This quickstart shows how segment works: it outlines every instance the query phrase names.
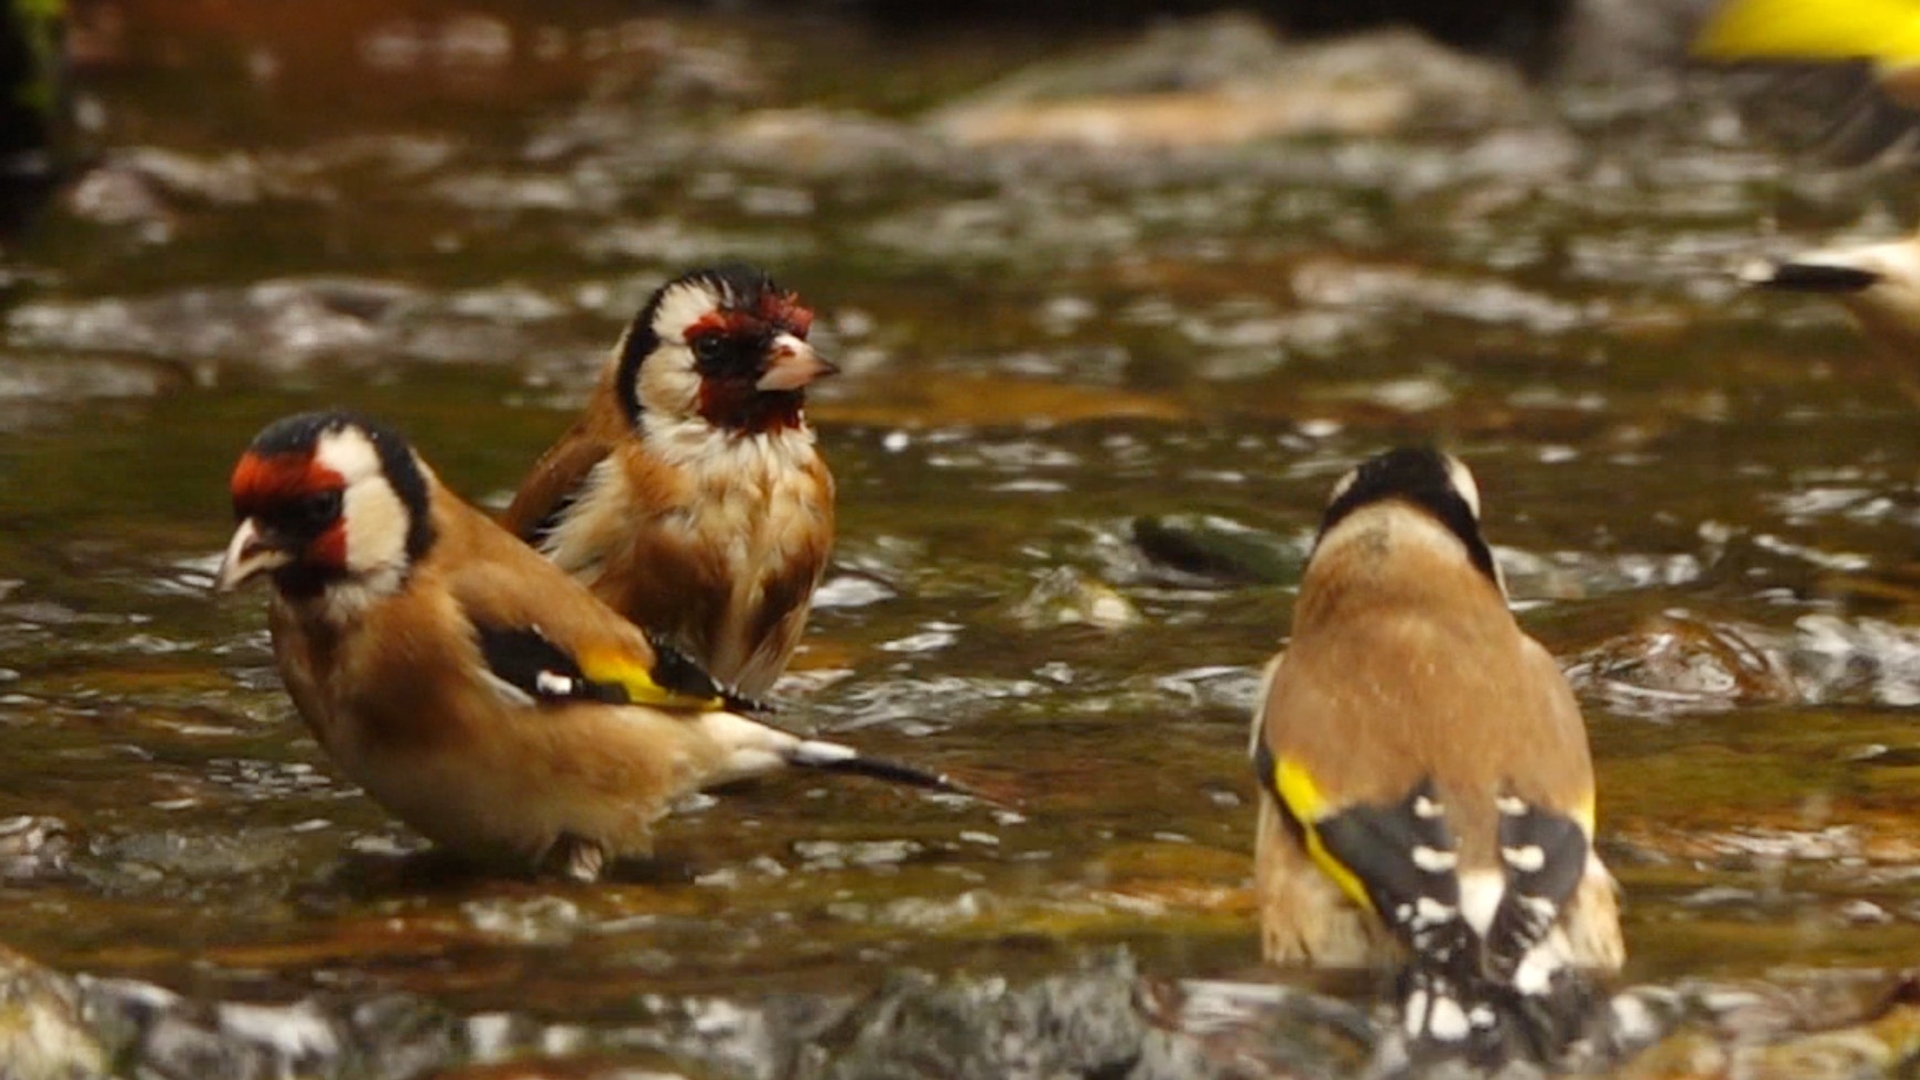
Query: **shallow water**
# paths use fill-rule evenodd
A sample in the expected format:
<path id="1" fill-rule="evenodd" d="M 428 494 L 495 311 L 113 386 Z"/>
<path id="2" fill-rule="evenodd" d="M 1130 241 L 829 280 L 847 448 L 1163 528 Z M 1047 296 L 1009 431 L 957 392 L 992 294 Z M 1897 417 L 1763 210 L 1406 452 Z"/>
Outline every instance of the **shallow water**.
<path id="1" fill-rule="evenodd" d="M 510 1013 L 527 1045 L 636 1054 L 671 1003 L 849 992 L 899 969 L 1040 974 L 1117 943 L 1169 977 L 1248 976 L 1258 960 L 1248 874 L 1254 822 L 1244 729 L 1259 666 L 1284 634 L 1299 563 L 1332 479 L 1384 445 L 1438 439 L 1472 463 L 1523 620 L 1578 677 L 1601 775 L 1601 844 L 1626 888 L 1631 980 L 1764 976 L 1790 969 L 1896 968 L 1920 962 L 1920 843 L 1913 840 L 1920 663 L 1915 407 L 1841 316 L 1819 303 L 1737 297 L 1723 271 L 1742 255 L 1909 220 L 1914 201 L 1896 178 L 1818 173 L 1727 133 L 1730 113 L 1700 81 L 1538 92 L 1532 114 L 1479 128 L 1191 150 L 954 149 L 915 117 L 1052 49 L 1051 41 L 875 39 L 847 26 L 628 21 L 587 4 L 559 25 L 506 5 L 483 17 L 386 23 L 348 9 L 327 26 L 179 24 L 134 4 L 117 46 L 84 74 L 108 168 L 11 253 L 0 401 L 0 820 L 0 883 L 7 942 L 63 969 L 134 977 L 225 1000 L 418 990 L 461 1015 Z M 1000 808 L 850 782 L 772 781 L 689 805 L 664 827 L 661 859 L 599 887 L 468 879 L 403 854 L 420 843 L 332 774 L 272 676 L 259 596 L 213 599 L 205 586 L 229 526 L 224 476 L 251 433 L 286 411 L 345 403 L 401 425 L 456 489 L 497 505 L 578 404 L 621 323 L 664 274 L 723 255 L 763 261 L 817 306 L 823 344 L 845 367 L 810 407 L 840 484 L 842 536 L 782 719 L 961 776 L 1002 798 Z M 1060 569 L 1115 590 L 1140 618 L 1122 629 L 1059 622 Z M 1170 563 L 1169 533 L 1213 555 Z"/>

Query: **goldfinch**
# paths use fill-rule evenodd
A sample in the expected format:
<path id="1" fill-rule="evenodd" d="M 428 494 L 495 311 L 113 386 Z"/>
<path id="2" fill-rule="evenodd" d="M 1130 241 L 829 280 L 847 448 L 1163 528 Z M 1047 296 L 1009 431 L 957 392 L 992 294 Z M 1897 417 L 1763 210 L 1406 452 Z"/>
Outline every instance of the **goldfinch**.
<path id="1" fill-rule="evenodd" d="M 1754 260 L 1739 271 L 1740 279 L 1751 286 L 1773 290 L 1828 294 L 1843 305 L 1858 322 L 1871 340 L 1903 357 L 1920 349 L 1920 235 L 1894 241 L 1812 250 L 1781 260 Z"/>
<path id="2" fill-rule="evenodd" d="M 835 485 L 803 412 L 805 387 L 837 370 L 806 342 L 813 313 L 760 270 L 738 265 L 689 272 L 656 290 L 615 346 L 584 416 L 540 459 L 502 518 L 503 525 L 589 587 L 601 600 L 745 695 L 762 696 L 783 671 L 798 642 L 832 545 Z"/>
<path id="3" fill-rule="evenodd" d="M 1268 666 L 1250 748 L 1261 795 L 1255 865 L 1264 954 L 1272 962 L 1329 967 L 1400 965 L 1404 1029 L 1415 1045 L 1472 1050 L 1506 1045 L 1515 1032 L 1532 1045 L 1561 1040 L 1548 1014 L 1582 991 L 1575 969 L 1617 970 L 1624 957 L 1613 881 L 1593 850 L 1595 785 L 1583 721 L 1572 692 L 1548 652 L 1519 628 L 1508 608 L 1502 579 L 1480 531 L 1478 488 L 1460 461 L 1432 450 L 1395 450 L 1365 462 L 1335 486 L 1300 587 L 1289 647 Z"/>
<path id="4" fill-rule="evenodd" d="M 684 656 L 652 646 L 642 631 L 441 484 L 430 467 L 393 430 L 345 412 L 296 415 L 273 423 L 256 437 L 232 473 L 231 494 L 237 525 L 216 576 L 222 592 L 262 577 L 272 582 L 270 624 L 278 670 L 298 711 L 341 772 L 407 824 L 438 844 L 474 860 L 556 869 L 584 881 L 597 877 L 607 859 L 649 854 L 652 826 L 677 798 L 709 786 L 798 766 L 863 774 L 919 786 L 946 787 L 944 778 L 863 756 L 845 746 L 800 738 L 730 711 L 735 702 Z"/>

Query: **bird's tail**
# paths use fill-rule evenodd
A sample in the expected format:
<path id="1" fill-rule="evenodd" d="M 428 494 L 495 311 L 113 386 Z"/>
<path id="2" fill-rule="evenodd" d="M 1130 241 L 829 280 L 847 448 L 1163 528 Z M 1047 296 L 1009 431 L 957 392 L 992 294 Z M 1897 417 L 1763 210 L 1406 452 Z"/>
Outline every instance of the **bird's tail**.
<path id="1" fill-rule="evenodd" d="M 852 747 L 820 740 L 802 739 L 796 741 L 788 760 L 791 765 L 824 771 L 860 775 L 887 782 L 920 788 L 953 792 L 961 790 L 948 776 L 895 761 L 864 756 Z"/>
<path id="2" fill-rule="evenodd" d="M 1403 1026 L 1413 1057 L 1458 1056 L 1489 1070 L 1518 1059 L 1557 1067 L 1577 1052 L 1577 1044 L 1601 1031 L 1606 1013 L 1604 997 L 1574 964 L 1566 911 L 1594 863 L 1584 826 L 1571 817 L 1504 793 L 1497 801 L 1499 869 L 1481 868 L 1456 877 L 1458 903 L 1448 918 L 1409 920 L 1403 929 L 1412 959 L 1401 979 Z"/>
<path id="3" fill-rule="evenodd" d="M 1418 957 L 1400 973 L 1401 1037 L 1394 1053 L 1416 1075 L 1441 1060 L 1461 1060 L 1491 1073 L 1519 1060 L 1551 1067 L 1577 1062 L 1583 1043 L 1597 1046 L 1605 1042 L 1605 1025 L 1611 1013 L 1605 996 L 1586 974 L 1570 966 L 1556 969 L 1542 984 L 1523 988 L 1514 981 L 1462 963 L 1440 968 Z"/>
<path id="4" fill-rule="evenodd" d="M 1874 271 L 1835 261 L 1788 260 L 1757 259 L 1743 266 L 1737 273 L 1741 281 L 1752 286 L 1790 291 L 1837 293 L 1861 292 L 1880 281 L 1882 275 Z"/>
<path id="5" fill-rule="evenodd" d="M 854 748 L 839 743 L 804 738 L 732 712 L 708 712 L 695 718 L 718 746 L 722 760 L 710 783 L 718 784 L 760 776 L 790 768 L 803 768 L 864 776 L 896 784 L 964 794 L 964 790 L 947 776 L 902 763 L 866 756 Z"/>

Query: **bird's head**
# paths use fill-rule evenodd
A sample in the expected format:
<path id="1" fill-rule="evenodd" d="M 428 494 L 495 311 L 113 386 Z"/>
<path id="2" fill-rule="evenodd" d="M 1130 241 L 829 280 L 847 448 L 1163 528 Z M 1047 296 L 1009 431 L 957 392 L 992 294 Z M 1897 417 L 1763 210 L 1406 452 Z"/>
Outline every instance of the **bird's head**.
<path id="1" fill-rule="evenodd" d="M 838 370 L 806 341 L 814 315 L 795 294 L 779 288 L 765 272 L 741 264 L 691 271 L 659 288 L 646 303 L 619 343 L 618 389 L 630 421 L 637 425 L 647 413 L 673 421 L 698 419 L 730 433 L 753 434 L 802 426 L 805 387 Z"/>
<path id="2" fill-rule="evenodd" d="M 216 576 L 216 587 L 225 592 L 265 575 L 289 598 L 312 598 L 344 584 L 381 594 L 398 587 L 410 565 L 430 547 L 434 535 L 428 516 L 429 472 L 402 437 L 388 428 L 341 411 L 295 415 L 275 422 L 259 433 L 242 455 L 229 485 L 237 525 Z"/>
<path id="3" fill-rule="evenodd" d="M 1365 512 L 1391 506 L 1394 513 L 1412 511 L 1433 519 L 1458 539 L 1475 567 L 1504 591 L 1504 583 L 1480 528 L 1481 503 L 1477 483 L 1464 463 L 1448 454 L 1429 448 L 1403 448 L 1380 453 L 1346 474 L 1333 488 L 1318 535 L 1322 541 L 1342 523 Z"/>

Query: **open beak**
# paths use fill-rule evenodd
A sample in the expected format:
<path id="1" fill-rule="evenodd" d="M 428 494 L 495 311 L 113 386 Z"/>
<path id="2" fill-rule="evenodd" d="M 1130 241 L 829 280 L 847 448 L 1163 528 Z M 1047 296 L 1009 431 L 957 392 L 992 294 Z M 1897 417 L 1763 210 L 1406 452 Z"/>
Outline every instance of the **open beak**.
<path id="1" fill-rule="evenodd" d="M 290 563 L 294 556 L 267 537 L 253 518 L 248 518 L 239 525 L 231 539 L 215 578 L 215 589 L 222 592 L 231 591 L 259 576 L 273 571 Z"/>
<path id="2" fill-rule="evenodd" d="M 772 341 L 769 363 L 754 387 L 761 391 L 792 391 L 802 389 L 817 379 L 837 373 L 838 367 L 820 356 L 809 343 L 790 333 L 781 333 Z"/>

